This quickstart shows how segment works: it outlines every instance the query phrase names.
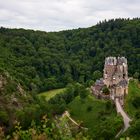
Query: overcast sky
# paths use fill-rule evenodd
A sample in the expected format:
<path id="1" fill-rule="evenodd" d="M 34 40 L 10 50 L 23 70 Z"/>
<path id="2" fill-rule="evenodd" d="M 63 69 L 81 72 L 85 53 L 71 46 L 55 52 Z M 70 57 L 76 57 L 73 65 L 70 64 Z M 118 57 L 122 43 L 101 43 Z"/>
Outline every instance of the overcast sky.
<path id="1" fill-rule="evenodd" d="M 50 31 L 57 31 L 61 30 L 77 28 L 82 27 L 89 27 L 96 24 L 96 23 L 105 19 L 119 18 L 119 17 L 123 18 L 127 18 L 140 17 L 140 0 L 0 0 L 0 26 L 8 27 L 13 28 L 22 28 L 39 30 Z"/>

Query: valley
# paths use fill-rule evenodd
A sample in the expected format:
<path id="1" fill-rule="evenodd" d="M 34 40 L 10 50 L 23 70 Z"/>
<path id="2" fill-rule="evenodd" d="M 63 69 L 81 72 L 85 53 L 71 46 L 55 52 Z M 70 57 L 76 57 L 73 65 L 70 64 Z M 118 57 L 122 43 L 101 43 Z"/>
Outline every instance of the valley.
<path id="1" fill-rule="evenodd" d="M 94 26 L 87 28 L 82 28 L 57 32 L 49 32 L 19 29 L 10 29 L 3 27 L 0 28 L 0 106 L 0 139 L 5 140 L 60 140 L 89 140 L 94 139 L 113 140 L 115 137 L 124 126 L 122 117 L 116 110 L 115 103 L 110 100 L 96 98 L 89 90 L 91 86 L 95 85 L 97 80 L 103 77 L 104 60 L 108 57 L 123 57 L 127 58 L 128 66 L 128 77 L 131 77 L 128 86 L 128 93 L 123 100 L 123 110 L 129 115 L 131 120 L 129 128 L 116 139 L 123 139 L 127 138 L 137 140 L 140 136 L 139 132 L 140 126 L 140 59 L 140 18 L 128 19 L 121 19 L 119 18 L 101 22 Z M 106 87 L 104 88 L 105 96 L 109 93 Z M 66 110 L 70 113 L 63 116 L 63 115 Z M 127 93 L 126 86 L 122 93 Z M 70 120 L 75 120 L 75 124 Z M 111 91 L 115 90 L 114 86 Z M 81 128 L 88 128 L 85 130 Z"/>

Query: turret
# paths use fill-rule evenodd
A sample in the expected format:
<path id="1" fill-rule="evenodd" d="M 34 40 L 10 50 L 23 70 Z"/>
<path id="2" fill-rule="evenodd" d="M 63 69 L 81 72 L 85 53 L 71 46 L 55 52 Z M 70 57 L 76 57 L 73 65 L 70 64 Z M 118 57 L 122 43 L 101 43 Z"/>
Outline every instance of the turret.
<path id="1" fill-rule="evenodd" d="M 118 84 L 120 81 L 126 79 L 124 80 L 128 81 L 127 63 L 127 59 L 124 57 L 108 57 L 105 59 L 104 72 L 104 82 L 108 87 L 111 86 Z"/>

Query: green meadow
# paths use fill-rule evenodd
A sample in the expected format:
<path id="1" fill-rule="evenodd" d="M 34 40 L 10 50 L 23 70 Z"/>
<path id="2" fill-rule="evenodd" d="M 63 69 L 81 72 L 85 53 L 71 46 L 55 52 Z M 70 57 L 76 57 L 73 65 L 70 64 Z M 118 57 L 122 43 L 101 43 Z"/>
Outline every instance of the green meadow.
<path id="1" fill-rule="evenodd" d="M 53 97 L 57 94 L 58 94 L 62 93 L 65 89 L 66 88 L 61 88 L 59 89 L 55 89 L 44 92 L 41 93 L 37 96 L 40 96 L 45 97 L 45 98 L 47 101 Z"/>
<path id="2" fill-rule="evenodd" d="M 120 116 L 117 116 L 114 105 L 107 101 L 99 100 L 94 97 L 95 96 L 89 95 L 83 100 L 78 96 L 70 103 L 68 107 L 72 117 L 80 123 L 85 127 L 87 127 L 89 130 L 90 135 L 94 136 L 93 137 L 93 138 L 100 137 L 104 136 L 104 133 L 106 133 L 106 137 L 112 137 L 116 135 L 117 133 L 121 128 L 123 124 L 122 119 Z M 109 130 L 111 129 L 112 131 Z"/>
<path id="3" fill-rule="evenodd" d="M 138 109 L 139 108 L 136 108 L 133 104 L 137 98 L 140 98 L 140 89 L 138 80 L 130 80 L 129 85 L 128 95 L 126 96 L 125 103 L 125 109 L 128 114 L 132 117 L 134 117 L 135 114 Z"/>

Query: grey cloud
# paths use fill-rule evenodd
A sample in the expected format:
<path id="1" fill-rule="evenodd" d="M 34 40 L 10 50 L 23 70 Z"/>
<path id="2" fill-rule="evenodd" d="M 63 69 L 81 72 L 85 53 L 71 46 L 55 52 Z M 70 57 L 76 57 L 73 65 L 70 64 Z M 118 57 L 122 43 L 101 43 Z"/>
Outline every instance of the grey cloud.
<path id="1" fill-rule="evenodd" d="M 26 0 L 22 1 L 18 0 L 0 0 L 0 26 L 10 27 L 15 28 L 26 28 L 42 30 L 49 31 L 56 31 L 60 30 L 76 28 L 81 27 L 86 27 L 94 25 L 98 22 L 105 19 L 118 18 L 120 17 L 125 18 L 139 17 L 140 5 L 140 1 L 138 0 L 87 0 L 34 0 Z"/>

